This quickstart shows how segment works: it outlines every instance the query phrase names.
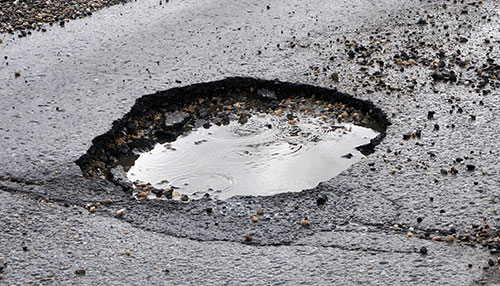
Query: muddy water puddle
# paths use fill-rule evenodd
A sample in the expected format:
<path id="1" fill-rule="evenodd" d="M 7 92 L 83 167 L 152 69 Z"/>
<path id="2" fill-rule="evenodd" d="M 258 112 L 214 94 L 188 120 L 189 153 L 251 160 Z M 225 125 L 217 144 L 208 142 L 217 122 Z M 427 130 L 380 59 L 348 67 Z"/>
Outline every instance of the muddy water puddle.
<path id="1" fill-rule="evenodd" d="M 194 199 L 206 196 L 223 199 L 238 195 L 271 195 L 284 192 L 295 192 L 314 187 L 323 181 L 329 180 L 364 157 L 355 147 L 366 144 L 380 133 L 375 130 L 350 123 L 340 123 L 334 118 L 309 112 L 295 112 L 293 116 L 286 110 L 280 109 L 274 112 L 255 112 L 247 116 L 244 121 L 236 120 L 217 125 L 199 122 L 181 135 L 174 142 L 159 143 L 150 151 L 141 153 L 127 172 L 127 177 L 136 187 L 135 196 L 154 198 Z M 179 113 L 171 116 L 178 117 Z"/>

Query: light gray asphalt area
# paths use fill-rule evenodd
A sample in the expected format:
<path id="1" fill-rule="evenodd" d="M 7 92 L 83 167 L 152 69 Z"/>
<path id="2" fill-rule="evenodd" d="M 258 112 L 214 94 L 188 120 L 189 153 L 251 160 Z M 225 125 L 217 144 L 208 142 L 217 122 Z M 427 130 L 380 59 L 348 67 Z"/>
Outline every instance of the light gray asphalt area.
<path id="1" fill-rule="evenodd" d="M 452 2 L 384 1 L 293 1 L 284 5 L 279 1 L 260 2 L 248 1 L 172 1 L 161 7 L 157 1 L 139 1 L 102 10 L 91 17 L 21 39 L 6 36 L 0 47 L 0 139 L 0 172 L 17 180 L 0 182 L 0 258 L 7 262 L 0 284 L 11 285 L 41 284 L 182 285 L 298 284 L 333 285 L 467 285 L 482 281 L 494 285 L 499 266 L 484 269 L 491 256 L 487 248 L 409 238 L 405 232 L 376 226 L 400 223 L 415 227 L 417 216 L 424 219 L 419 229 L 444 231 L 453 228 L 463 232 L 472 224 L 482 224 L 484 215 L 492 226 L 498 225 L 498 216 L 492 212 L 498 206 L 497 132 L 498 90 L 485 97 L 469 93 L 468 88 L 446 84 L 424 85 L 413 97 L 377 92 L 367 94 L 356 80 L 360 67 L 348 61 L 343 40 L 365 40 L 377 30 L 394 30 L 392 49 L 402 49 L 406 37 L 404 23 L 431 15 L 452 23 L 456 15 L 434 9 L 443 2 L 455 8 Z M 112 121 L 122 116 L 142 94 L 235 75 L 250 76 L 336 87 L 361 98 L 372 100 L 392 116 L 393 125 L 378 152 L 326 184 L 353 191 L 348 200 L 352 223 L 323 232 L 313 227 L 312 235 L 298 237 L 292 245 L 256 246 L 235 242 L 197 241 L 165 235 L 150 228 L 147 221 L 130 224 L 103 213 L 91 215 L 82 206 L 93 198 L 103 200 L 89 181 L 89 190 L 68 188 L 67 193 L 50 188 L 51 181 L 80 175 L 73 161 L 86 151 L 94 137 L 108 130 Z M 480 44 L 487 35 L 498 41 L 498 9 L 493 1 L 484 1 L 492 21 L 477 21 L 456 29 L 453 33 L 468 35 L 469 41 L 458 47 L 479 63 L 486 58 Z M 459 176 L 441 176 L 438 171 L 456 157 L 471 156 L 478 168 L 487 168 L 487 174 L 462 172 Z M 423 127 L 425 148 L 401 141 L 401 134 Z M 451 95 L 460 97 L 463 117 L 446 117 L 450 107 L 447 102 Z M 78 206 L 63 207 L 64 202 L 48 203 L 38 200 L 46 196 L 52 199 L 71 196 L 82 200 Z M 336 84 L 329 79 L 330 72 L 317 73 L 315 68 L 330 65 L 340 73 L 340 81 Z M 426 122 L 427 110 L 435 110 L 441 129 L 437 134 L 430 131 L 435 122 Z M 426 40 L 439 43 L 449 50 L 456 49 L 455 43 L 430 35 Z M 388 83 L 399 85 L 407 78 L 395 73 Z M 407 68 L 425 82 L 429 74 Z M 386 148 L 399 151 L 401 156 L 384 155 Z M 369 162 L 376 162 L 377 172 L 369 172 Z M 458 14 L 468 3 L 459 3 L 460 9 L 447 11 Z M 423 245 L 429 250 L 427 256 L 418 252 Z M 398 177 L 388 177 L 392 169 L 398 169 Z M 82 267 L 87 275 L 76 275 L 75 270 Z M 485 102 L 485 108 L 476 108 L 479 99 Z M 476 114 L 476 122 L 468 121 L 469 114 Z M 436 153 L 437 159 L 428 159 L 428 152 Z M 470 8 L 470 21 L 478 19 Z M 302 44 L 290 49 L 290 42 Z M 458 127 L 453 130 L 444 126 L 452 124 Z M 13 71 L 19 71 L 22 75 L 16 78 Z M 334 64 L 328 59 L 336 55 Z"/>
<path id="2" fill-rule="evenodd" d="M 383 234 L 354 226 L 348 226 L 340 232 L 319 234 L 300 241 L 295 246 L 253 246 L 229 242 L 201 242 L 175 238 L 133 227 L 129 224 L 118 219 L 90 214 L 79 206 L 66 207 L 53 203 L 33 200 L 22 195 L 0 192 L 1 217 L 0 221 L 4 227 L 0 252 L 8 263 L 3 275 L 5 285 L 147 285 L 311 285 L 393 285 L 397 284 L 434 285 L 465 285 L 482 276 L 482 265 L 474 265 L 470 270 L 466 264 L 478 262 L 485 253 L 480 249 L 421 240 L 416 243 L 403 235 Z M 430 250 L 428 256 L 414 252 L 413 248 L 426 246 Z M 76 275 L 75 270 L 85 268 L 85 275 Z"/>

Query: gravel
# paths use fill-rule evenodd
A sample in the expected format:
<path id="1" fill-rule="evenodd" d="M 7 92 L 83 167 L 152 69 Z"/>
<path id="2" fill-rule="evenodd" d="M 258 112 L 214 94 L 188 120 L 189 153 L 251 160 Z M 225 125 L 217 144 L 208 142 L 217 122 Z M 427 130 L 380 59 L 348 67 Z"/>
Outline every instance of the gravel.
<path id="1" fill-rule="evenodd" d="M 92 15 L 92 13 L 105 7 L 127 2 L 127 0 L 94 0 L 90 1 L 82 0 L 59 0 L 53 1 L 49 0 L 21 1 L 17 0 L 13 1 L 0 0 L 0 34 L 7 33 L 12 33 L 19 32 L 18 36 L 23 37 L 31 34 L 31 30 L 46 32 L 46 24 L 52 26 L 54 23 L 63 26 L 69 20 L 77 19 Z"/>

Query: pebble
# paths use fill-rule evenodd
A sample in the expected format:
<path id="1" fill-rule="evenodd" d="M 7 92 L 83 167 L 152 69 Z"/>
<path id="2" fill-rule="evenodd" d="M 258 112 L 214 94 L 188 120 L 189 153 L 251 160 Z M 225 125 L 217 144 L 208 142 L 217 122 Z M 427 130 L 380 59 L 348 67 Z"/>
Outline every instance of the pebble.
<path id="1" fill-rule="evenodd" d="M 96 211 L 96 207 L 94 206 L 93 206 L 89 208 L 89 212 L 94 213 Z"/>
<path id="2" fill-rule="evenodd" d="M 320 193 L 317 198 L 316 201 L 316 202 L 318 206 L 323 205 L 328 201 L 328 198 L 326 194 L 324 193 Z"/>
<path id="3" fill-rule="evenodd" d="M 126 253 L 125 254 L 128 256 L 132 255 L 130 254 L 132 253 L 128 250 L 124 252 Z"/>
<path id="4" fill-rule="evenodd" d="M 0 43 L 1 45 L 4 41 L 4 40 L 1 36 L 0 38 Z"/>
<path id="5" fill-rule="evenodd" d="M 428 251 L 426 247 L 424 246 L 423 245 L 420 249 L 420 253 L 425 255 L 426 253 L 427 255 Z"/>
<path id="6" fill-rule="evenodd" d="M 0 273 L 4 271 L 4 270 L 7 266 L 7 262 L 4 262 L 4 260 L 0 258 Z"/>
<path id="7" fill-rule="evenodd" d="M 453 174 L 457 174 L 458 172 L 458 171 L 455 167 L 451 167 L 450 172 Z"/>
<path id="8" fill-rule="evenodd" d="M 121 216 L 123 216 L 125 213 L 125 209 L 121 209 L 117 211 L 116 214 L 116 215 Z"/>
<path id="9" fill-rule="evenodd" d="M 455 237 L 452 235 L 448 235 L 445 237 L 445 241 L 449 243 L 453 243 L 455 241 Z"/>
<path id="10" fill-rule="evenodd" d="M 263 215 L 264 213 L 264 209 L 263 208 L 259 208 L 259 210 L 258 208 L 256 212 L 257 214 L 258 215 Z"/>
<path id="11" fill-rule="evenodd" d="M 148 193 L 146 192 L 141 192 L 137 194 L 137 197 L 142 198 L 147 198 L 148 197 Z"/>
<path id="12" fill-rule="evenodd" d="M 85 275 L 86 273 L 85 269 L 81 268 L 79 268 L 75 270 L 75 274 L 80 275 Z"/>
<path id="13" fill-rule="evenodd" d="M 310 221 L 305 219 L 301 220 L 301 225 L 305 227 L 308 227 L 310 225 Z"/>
<path id="14" fill-rule="evenodd" d="M 15 70 L 14 75 L 16 78 L 21 76 L 21 75 L 20 71 L 16 71 Z"/>
<path id="15" fill-rule="evenodd" d="M 493 259 L 489 259 L 488 261 L 488 265 L 491 267 L 495 265 L 495 261 L 494 263 Z"/>
<path id="16" fill-rule="evenodd" d="M 105 199 L 104 203 L 107 204 L 111 204 L 114 202 L 110 199 L 108 198 L 106 199 Z"/>
<path id="17" fill-rule="evenodd" d="M 253 238 L 251 234 L 246 234 L 244 237 L 246 241 L 252 241 Z"/>
<path id="18" fill-rule="evenodd" d="M 432 241 L 441 241 L 441 237 L 439 236 L 434 236 L 432 239 Z"/>
<path id="19" fill-rule="evenodd" d="M 211 213 L 213 212 L 213 208 L 211 207 L 207 207 L 206 210 L 206 212 L 210 214 Z"/>
<path id="20" fill-rule="evenodd" d="M 471 164 L 467 164 L 466 167 L 468 171 L 474 171 L 476 167 L 476 166 Z"/>
<path id="21" fill-rule="evenodd" d="M 407 236 L 410 238 L 414 237 L 413 236 L 413 233 L 412 232 L 408 232 Z"/>
<path id="22" fill-rule="evenodd" d="M 259 220 L 257 216 L 252 216 L 252 218 L 251 218 L 254 223 L 258 222 L 258 220 Z"/>

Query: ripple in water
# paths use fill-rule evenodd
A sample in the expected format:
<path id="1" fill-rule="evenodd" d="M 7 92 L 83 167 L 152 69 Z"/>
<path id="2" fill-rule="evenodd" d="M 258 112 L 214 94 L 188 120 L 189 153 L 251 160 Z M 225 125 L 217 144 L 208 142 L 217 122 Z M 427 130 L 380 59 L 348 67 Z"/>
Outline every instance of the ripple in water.
<path id="1" fill-rule="evenodd" d="M 175 188 L 179 194 L 186 194 L 192 198 L 200 197 L 207 192 L 212 196 L 222 199 L 237 195 L 270 195 L 282 192 L 293 192 L 315 187 L 319 183 L 330 179 L 360 160 L 364 156 L 354 147 L 365 144 L 378 135 L 375 130 L 351 124 L 334 125 L 319 118 L 305 116 L 296 120 L 295 124 L 291 124 L 286 118 L 273 115 L 258 114 L 253 116 L 244 124 L 234 121 L 226 125 L 195 129 L 168 144 L 158 144 L 149 152 L 141 154 L 127 173 L 129 180 L 150 183 L 157 188 Z M 350 159 L 342 157 L 349 153 L 353 155 Z"/>

